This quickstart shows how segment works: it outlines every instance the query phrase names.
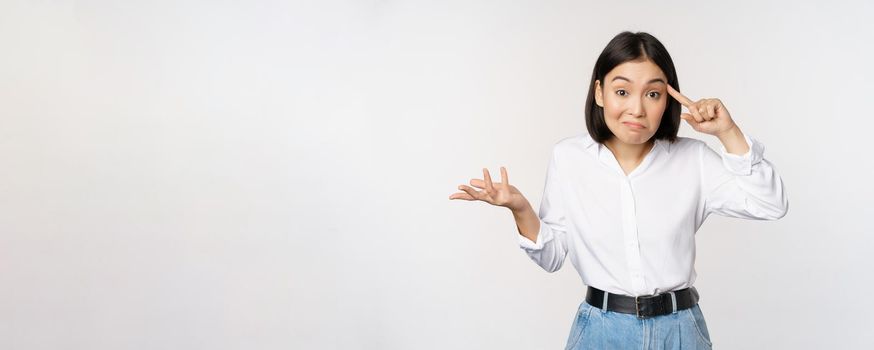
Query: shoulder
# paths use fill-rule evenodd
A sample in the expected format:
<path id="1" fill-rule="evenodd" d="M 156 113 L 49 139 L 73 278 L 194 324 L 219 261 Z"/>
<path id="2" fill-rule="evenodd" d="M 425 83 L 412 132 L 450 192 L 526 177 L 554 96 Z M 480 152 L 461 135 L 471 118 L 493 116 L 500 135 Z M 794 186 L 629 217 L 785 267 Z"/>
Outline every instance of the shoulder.
<path id="1" fill-rule="evenodd" d="M 569 157 L 576 158 L 587 153 L 591 153 L 592 149 L 597 149 L 597 142 L 592 139 L 586 131 L 585 132 L 565 137 L 558 140 L 552 145 L 551 152 L 551 156 L 556 159 L 560 159 Z"/>
<path id="2" fill-rule="evenodd" d="M 553 144 L 553 151 L 564 151 L 577 149 L 578 150 L 584 149 L 597 143 L 587 132 L 583 132 L 578 134 L 562 138 L 557 141 Z"/>
<path id="3" fill-rule="evenodd" d="M 706 142 L 695 138 L 681 136 L 677 136 L 676 140 L 671 145 L 672 151 L 675 150 L 682 152 L 694 151 L 695 152 L 700 151 L 701 148 L 707 146 Z"/>

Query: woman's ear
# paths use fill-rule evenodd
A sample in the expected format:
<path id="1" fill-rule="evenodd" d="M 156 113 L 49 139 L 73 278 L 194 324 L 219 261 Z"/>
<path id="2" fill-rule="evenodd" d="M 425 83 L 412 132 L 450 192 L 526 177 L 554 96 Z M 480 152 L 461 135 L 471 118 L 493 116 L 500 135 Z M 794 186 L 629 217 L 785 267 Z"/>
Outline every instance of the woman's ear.
<path id="1" fill-rule="evenodd" d="M 601 81 L 597 80 L 595 82 L 595 101 L 598 106 L 602 108 L 603 108 L 603 93 L 600 82 Z"/>

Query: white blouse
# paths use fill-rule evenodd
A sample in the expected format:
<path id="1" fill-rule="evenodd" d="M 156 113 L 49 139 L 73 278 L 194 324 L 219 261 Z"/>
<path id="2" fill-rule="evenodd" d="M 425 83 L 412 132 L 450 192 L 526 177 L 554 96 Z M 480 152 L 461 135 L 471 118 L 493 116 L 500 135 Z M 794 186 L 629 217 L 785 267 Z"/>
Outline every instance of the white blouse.
<path id="1" fill-rule="evenodd" d="M 695 233 L 710 213 L 730 217 L 761 220 L 776 220 L 787 214 L 788 199 L 780 177 L 771 163 L 763 158 L 764 147 L 758 140 L 744 135 L 751 150 L 742 156 L 728 153 L 722 145 L 718 154 L 703 141 L 679 136 L 675 143 L 659 140 L 636 168 L 627 177 L 610 149 L 594 141 L 587 132 L 560 140 L 553 147 L 539 213 L 540 227 L 536 243 L 518 233 L 520 246 L 532 260 L 548 272 L 558 271 L 568 255 L 585 284 L 613 293 L 635 296 L 656 294 L 692 286 L 695 281 Z"/>

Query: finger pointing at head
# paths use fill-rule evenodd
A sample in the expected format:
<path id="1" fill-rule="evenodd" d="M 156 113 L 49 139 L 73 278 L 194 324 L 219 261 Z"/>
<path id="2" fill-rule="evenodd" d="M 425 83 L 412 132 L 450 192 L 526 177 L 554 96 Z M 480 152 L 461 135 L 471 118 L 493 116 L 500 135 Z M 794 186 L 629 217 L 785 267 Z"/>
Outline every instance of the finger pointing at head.
<path id="1" fill-rule="evenodd" d="M 687 97 L 683 95 L 678 91 L 673 88 L 672 86 L 668 85 L 668 93 L 689 110 L 691 116 L 698 122 L 704 122 L 706 119 L 701 115 L 695 102 L 691 100 Z"/>
<path id="2" fill-rule="evenodd" d="M 683 95 L 678 91 L 673 88 L 673 87 L 669 85 L 667 86 L 668 90 L 668 93 L 684 106 L 688 107 L 686 108 L 692 108 L 689 106 L 693 105 L 694 102 L 690 100 L 690 99 Z"/>

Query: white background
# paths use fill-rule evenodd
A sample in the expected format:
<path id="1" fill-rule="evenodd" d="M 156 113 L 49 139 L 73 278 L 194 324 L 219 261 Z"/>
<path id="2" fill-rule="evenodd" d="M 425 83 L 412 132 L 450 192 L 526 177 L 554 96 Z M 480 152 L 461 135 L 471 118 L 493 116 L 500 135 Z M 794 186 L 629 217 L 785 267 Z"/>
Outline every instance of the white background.
<path id="1" fill-rule="evenodd" d="M 562 349 L 585 289 L 571 264 L 551 275 L 540 269 L 518 248 L 514 221 L 508 210 L 483 203 L 447 200 L 458 185 L 507 165 L 511 180 L 538 209 L 550 149 L 557 140 L 585 131 L 583 109 L 593 63 L 607 42 L 622 30 L 647 31 L 661 40 L 674 58 L 683 93 L 692 98 L 720 97 L 743 131 L 766 144 L 765 155 L 784 179 L 790 202 L 789 215 L 778 221 L 750 221 L 712 216 L 698 233 L 697 288 L 715 347 L 722 349 L 856 349 L 873 347 L 872 205 L 874 164 L 871 159 L 874 10 L 871 3 L 660 2 L 506 1 L 69 1 L 1 1 L 0 6 L 0 349 Z M 716 138 L 697 133 L 684 123 L 680 135 L 703 139 L 716 148 Z"/>

